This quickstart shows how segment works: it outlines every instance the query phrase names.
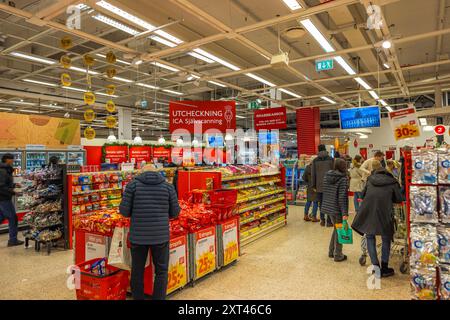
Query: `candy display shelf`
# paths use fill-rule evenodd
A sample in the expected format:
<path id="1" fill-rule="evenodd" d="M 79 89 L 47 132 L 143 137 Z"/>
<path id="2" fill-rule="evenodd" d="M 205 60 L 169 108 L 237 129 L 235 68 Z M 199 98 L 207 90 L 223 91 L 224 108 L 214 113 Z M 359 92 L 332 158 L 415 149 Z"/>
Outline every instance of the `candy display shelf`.
<path id="1" fill-rule="evenodd" d="M 279 228 L 287 223 L 287 215 L 286 192 L 285 185 L 286 177 L 285 168 L 263 165 L 258 166 L 230 166 L 214 170 L 187 172 L 180 171 L 178 183 L 179 197 L 181 199 L 194 190 L 210 190 L 215 189 L 238 190 L 237 211 L 240 216 L 240 223 L 241 228 L 240 233 L 242 244 L 247 244 Z"/>

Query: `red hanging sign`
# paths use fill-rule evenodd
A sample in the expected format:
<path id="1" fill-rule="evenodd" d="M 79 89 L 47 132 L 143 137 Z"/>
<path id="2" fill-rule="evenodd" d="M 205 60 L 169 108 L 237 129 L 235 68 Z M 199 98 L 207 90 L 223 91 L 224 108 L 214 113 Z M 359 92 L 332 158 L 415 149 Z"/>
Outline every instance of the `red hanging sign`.
<path id="1" fill-rule="evenodd" d="M 195 124 L 201 124 L 201 133 L 203 133 L 207 130 L 214 129 L 218 130 L 223 133 L 225 133 L 227 129 L 236 129 L 236 112 L 235 101 L 171 101 L 169 105 L 169 131 L 172 132 L 178 129 L 184 129 L 193 134 L 195 129 Z"/>
<path id="2" fill-rule="evenodd" d="M 445 126 L 441 125 L 438 125 L 434 127 L 434 131 L 436 135 L 444 135 L 446 130 Z"/>
<path id="3" fill-rule="evenodd" d="M 131 146 L 129 150 L 129 156 L 130 162 L 139 163 L 143 162 L 141 161 L 150 162 L 151 160 L 151 154 L 152 150 L 150 146 Z"/>
<path id="4" fill-rule="evenodd" d="M 257 110 L 254 111 L 254 126 L 257 131 L 261 130 L 282 129 L 287 128 L 287 120 L 286 107 L 276 107 L 278 108 L 273 108 Z"/>
<path id="5" fill-rule="evenodd" d="M 128 160 L 128 146 L 105 146 L 105 162 L 110 163 L 126 163 Z"/>
<path id="6" fill-rule="evenodd" d="M 157 160 L 161 159 L 161 158 L 169 161 L 171 158 L 171 150 L 170 148 L 160 147 L 153 147 L 153 159 L 157 159 Z"/>

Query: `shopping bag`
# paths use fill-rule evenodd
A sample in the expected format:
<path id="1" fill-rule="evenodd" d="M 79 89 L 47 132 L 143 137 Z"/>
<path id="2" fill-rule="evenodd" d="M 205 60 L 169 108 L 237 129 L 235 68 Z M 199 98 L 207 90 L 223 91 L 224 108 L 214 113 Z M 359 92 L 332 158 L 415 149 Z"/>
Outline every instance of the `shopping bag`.
<path id="1" fill-rule="evenodd" d="M 128 243 L 127 239 L 129 231 L 128 228 L 122 227 L 115 227 L 110 247 L 108 258 L 108 264 L 121 269 L 126 270 L 131 270 L 131 252 Z"/>
<path id="2" fill-rule="evenodd" d="M 353 242 L 353 237 L 352 230 L 349 226 L 347 220 L 344 220 L 342 224 L 342 225 L 336 228 L 338 237 L 338 242 L 341 244 L 352 244 Z"/>

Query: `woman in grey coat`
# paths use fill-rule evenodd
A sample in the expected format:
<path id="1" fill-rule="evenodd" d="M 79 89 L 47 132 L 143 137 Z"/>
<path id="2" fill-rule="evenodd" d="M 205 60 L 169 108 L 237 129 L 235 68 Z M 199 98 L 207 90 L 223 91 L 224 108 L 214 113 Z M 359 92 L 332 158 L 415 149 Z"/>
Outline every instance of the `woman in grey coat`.
<path id="1" fill-rule="evenodd" d="M 391 243 L 394 234 L 393 203 L 402 203 L 402 198 L 401 189 L 397 180 L 384 168 L 377 169 L 368 179 L 366 186 L 363 192 L 363 201 L 352 225 L 352 228 L 361 235 L 366 235 L 367 243 L 367 248 L 372 264 L 377 267 L 380 268 L 376 247 L 376 235 L 381 236 L 382 240 L 381 269 L 381 277 L 387 277 L 394 274 L 394 270 L 388 267 Z"/>
<path id="2" fill-rule="evenodd" d="M 316 192 L 312 186 L 311 169 L 311 164 L 308 164 L 305 168 L 305 170 L 302 177 L 303 181 L 306 183 L 307 187 L 307 201 L 305 205 L 304 212 L 304 221 L 307 221 L 318 222 L 321 220 L 317 219 L 317 213 L 319 205 Z M 310 216 L 309 214 L 309 210 L 311 206 L 312 204 L 312 211 Z"/>

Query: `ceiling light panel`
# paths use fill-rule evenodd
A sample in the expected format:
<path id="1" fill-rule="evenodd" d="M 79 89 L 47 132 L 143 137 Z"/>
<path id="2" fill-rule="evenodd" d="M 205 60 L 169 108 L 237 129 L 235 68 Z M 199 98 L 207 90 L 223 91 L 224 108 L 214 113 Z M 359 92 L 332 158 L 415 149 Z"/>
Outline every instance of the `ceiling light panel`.
<path id="1" fill-rule="evenodd" d="M 43 85 L 47 86 L 58 87 L 58 85 L 53 83 L 51 83 L 40 81 L 35 80 L 31 79 L 23 79 L 24 83 L 25 82 L 36 84 Z"/>
<path id="2" fill-rule="evenodd" d="M 355 75 L 356 73 L 346 61 L 340 56 L 334 58 L 336 62 L 338 62 L 346 72 L 350 75 Z"/>
<path id="3" fill-rule="evenodd" d="M 367 84 L 364 80 L 359 77 L 355 78 L 355 80 L 356 81 L 363 87 L 367 90 L 368 90 L 372 89 L 370 85 Z"/>
<path id="4" fill-rule="evenodd" d="M 290 91 L 286 89 L 283 88 L 278 90 L 287 94 L 300 99 L 301 98 L 302 98 L 301 96 Z"/>
<path id="5" fill-rule="evenodd" d="M 193 50 L 193 51 L 214 61 L 215 61 L 229 68 L 234 71 L 236 71 L 240 70 L 240 68 L 222 59 L 203 50 L 199 48 L 197 48 Z"/>
<path id="6" fill-rule="evenodd" d="M 332 104 L 337 104 L 335 101 L 327 97 L 323 96 L 320 98 Z"/>
<path id="7" fill-rule="evenodd" d="M 174 43 L 158 36 L 152 36 L 149 38 L 155 41 L 165 45 L 169 47 L 174 47 L 178 46 Z"/>
<path id="8" fill-rule="evenodd" d="M 303 7 L 295 0 L 283 0 L 283 1 L 286 5 L 287 7 L 288 5 L 289 9 L 293 11 L 301 9 Z"/>
<path id="9" fill-rule="evenodd" d="M 95 4 L 133 23 L 140 26 L 145 29 L 149 30 L 153 30 L 157 28 L 156 27 L 145 21 L 111 4 L 106 1 L 101 0 L 103 1 L 99 1 Z"/>
<path id="10" fill-rule="evenodd" d="M 192 55 L 191 56 L 203 61 L 207 62 L 208 63 L 214 63 L 214 61 L 198 53 L 194 52 L 189 52 L 188 55 Z"/>
<path id="11" fill-rule="evenodd" d="M 246 73 L 247 76 L 254 79 L 255 80 L 256 80 L 271 87 L 277 86 L 273 83 L 271 83 L 271 82 L 264 79 L 254 74 L 250 73 Z"/>
<path id="12" fill-rule="evenodd" d="M 183 93 L 167 89 L 163 89 L 164 92 L 169 93 L 176 95 L 183 95 Z"/>
<path id="13" fill-rule="evenodd" d="M 379 100 L 379 96 L 378 95 L 375 91 L 371 90 L 370 92 L 369 90 L 369 93 L 375 100 Z"/>
<path id="14" fill-rule="evenodd" d="M 85 70 L 87 69 L 72 66 L 68 69 L 75 71 L 82 72 L 80 73 L 85 73 L 87 72 L 92 75 L 99 75 L 99 72 L 91 70 Z"/>
<path id="15" fill-rule="evenodd" d="M 139 86 L 144 87 L 157 90 L 158 89 L 159 89 L 158 87 L 151 85 L 143 83 L 135 83 Z"/>
<path id="16" fill-rule="evenodd" d="M 150 64 L 157 66 L 174 72 L 178 72 L 179 70 L 179 69 L 172 67 L 168 65 L 163 64 L 158 62 L 153 62 Z"/>
<path id="17" fill-rule="evenodd" d="M 44 58 L 33 55 L 23 53 L 19 52 L 11 52 L 10 55 L 21 58 L 36 62 L 52 65 L 56 63 L 56 61 L 49 59 Z"/>
<path id="18" fill-rule="evenodd" d="M 299 22 L 306 28 L 315 39 L 322 47 L 326 52 L 334 52 L 335 50 L 328 41 L 312 22 L 310 19 L 306 19 Z"/>
<path id="19" fill-rule="evenodd" d="M 115 20 L 100 14 L 96 14 L 98 15 L 93 16 L 93 18 L 104 23 L 131 35 L 135 36 L 136 35 L 140 33 L 137 30 L 130 27 Z"/>

